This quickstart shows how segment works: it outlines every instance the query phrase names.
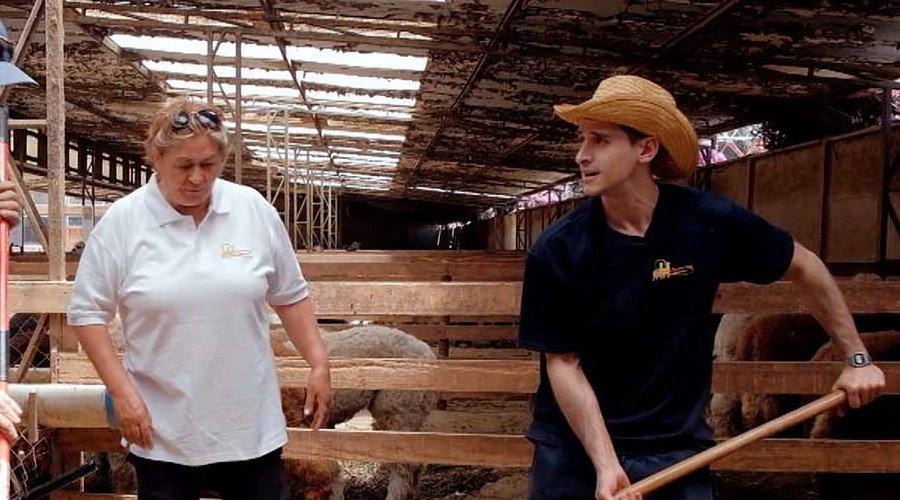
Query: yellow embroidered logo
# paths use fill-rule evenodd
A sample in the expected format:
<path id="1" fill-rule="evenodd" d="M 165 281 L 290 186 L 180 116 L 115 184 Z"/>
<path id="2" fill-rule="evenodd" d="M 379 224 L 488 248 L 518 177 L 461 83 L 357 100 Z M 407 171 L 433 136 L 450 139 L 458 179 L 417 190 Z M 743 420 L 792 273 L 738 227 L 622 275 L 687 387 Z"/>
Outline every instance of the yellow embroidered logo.
<path id="1" fill-rule="evenodd" d="M 252 256 L 252 250 L 246 249 L 241 250 L 237 249 L 232 245 L 227 243 L 222 245 L 220 254 L 222 259 L 228 259 L 237 257 L 241 257 L 248 258 Z"/>
<path id="2" fill-rule="evenodd" d="M 679 267 L 672 267 L 669 261 L 662 259 L 660 259 L 655 262 L 652 274 L 652 281 L 657 281 L 666 279 L 677 276 L 683 276 L 691 274 L 693 271 L 693 265 L 687 265 Z"/>

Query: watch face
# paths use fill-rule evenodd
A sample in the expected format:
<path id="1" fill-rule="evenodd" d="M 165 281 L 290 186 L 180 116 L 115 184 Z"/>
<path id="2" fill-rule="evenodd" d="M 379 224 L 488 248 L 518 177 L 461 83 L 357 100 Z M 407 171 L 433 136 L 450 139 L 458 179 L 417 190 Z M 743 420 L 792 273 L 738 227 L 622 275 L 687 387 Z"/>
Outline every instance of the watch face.
<path id="1" fill-rule="evenodd" d="M 869 359 L 866 354 L 861 352 L 856 352 L 858 353 L 853 353 L 850 357 L 849 362 L 850 366 L 859 367 L 869 364 Z"/>

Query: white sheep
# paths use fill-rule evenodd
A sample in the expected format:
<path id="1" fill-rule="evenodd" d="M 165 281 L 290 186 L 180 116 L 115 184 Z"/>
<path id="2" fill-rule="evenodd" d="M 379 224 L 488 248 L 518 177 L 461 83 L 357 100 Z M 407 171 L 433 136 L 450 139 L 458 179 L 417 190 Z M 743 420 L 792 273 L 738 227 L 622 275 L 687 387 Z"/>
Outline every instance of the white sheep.
<path id="1" fill-rule="evenodd" d="M 345 422 L 364 409 L 368 409 L 374 419 L 373 428 L 377 430 L 420 431 L 437 402 L 437 393 L 425 391 L 378 390 L 333 390 L 327 427 Z M 331 359 L 344 358 L 403 358 L 436 359 L 435 354 L 428 344 L 398 329 L 375 325 L 366 325 L 322 334 L 324 343 Z M 415 498 L 421 473 L 424 467 L 418 464 L 395 463 L 388 466 L 390 473 L 386 500 L 405 500 Z M 294 427 L 305 425 L 302 410 L 306 391 L 301 388 L 282 388 L 283 405 L 288 425 Z M 274 330 L 272 337 L 273 349 L 277 356 L 297 356 L 297 352 L 282 330 Z M 343 481 L 337 477 L 333 487 L 333 499 L 342 498 Z"/>

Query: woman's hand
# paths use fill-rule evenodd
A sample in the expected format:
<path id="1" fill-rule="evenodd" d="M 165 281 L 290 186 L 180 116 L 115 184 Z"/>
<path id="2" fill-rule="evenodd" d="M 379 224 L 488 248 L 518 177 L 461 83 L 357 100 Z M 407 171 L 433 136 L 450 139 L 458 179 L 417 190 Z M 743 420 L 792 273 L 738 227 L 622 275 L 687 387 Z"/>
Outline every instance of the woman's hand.
<path id="1" fill-rule="evenodd" d="M 330 383 L 330 373 L 328 365 L 313 367 L 309 377 L 304 408 L 304 418 L 312 417 L 311 427 L 316 430 L 326 423 L 329 405 L 331 384 Z"/>
<path id="2" fill-rule="evenodd" d="M 152 423 L 150 414 L 143 399 L 135 389 L 122 396 L 118 397 L 113 396 L 114 407 L 118 423 L 123 436 L 128 442 L 146 449 L 153 448 L 152 433 Z"/>

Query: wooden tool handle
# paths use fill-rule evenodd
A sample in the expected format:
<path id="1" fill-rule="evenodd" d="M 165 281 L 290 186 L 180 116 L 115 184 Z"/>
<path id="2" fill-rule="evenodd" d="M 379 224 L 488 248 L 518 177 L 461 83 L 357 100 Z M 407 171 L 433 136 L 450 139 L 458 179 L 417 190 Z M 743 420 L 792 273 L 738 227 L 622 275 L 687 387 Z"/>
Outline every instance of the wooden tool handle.
<path id="1" fill-rule="evenodd" d="M 732 438 L 674 465 L 660 471 L 642 480 L 619 492 L 617 496 L 637 492 L 645 495 L 710 464 L 752 443 L 773 435 L 819 414 L 834 408 L 846 402 L 846 395 L 844 391 L 838 390 L 822 397 L 789 413 Z"/>

